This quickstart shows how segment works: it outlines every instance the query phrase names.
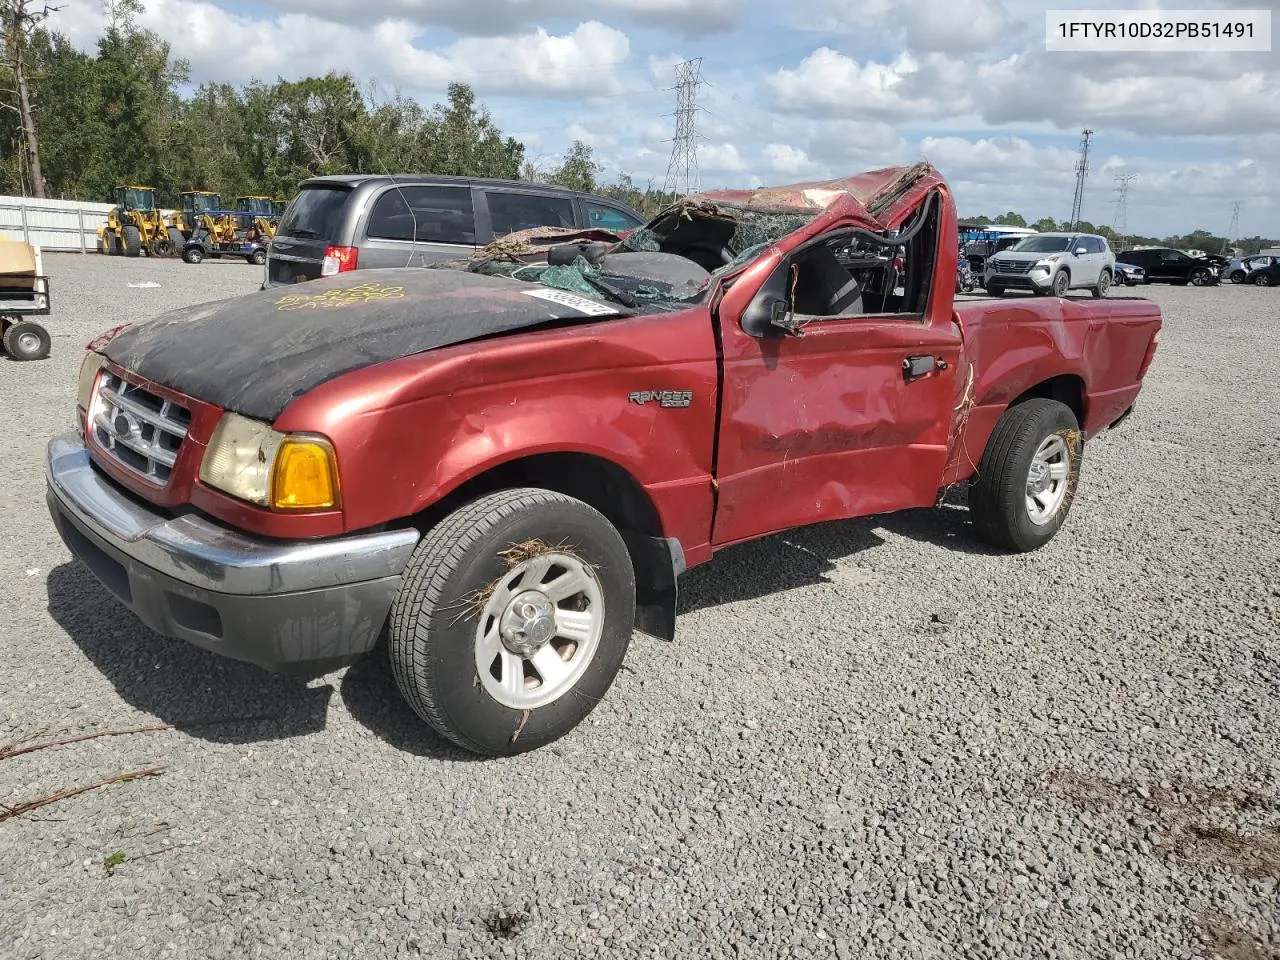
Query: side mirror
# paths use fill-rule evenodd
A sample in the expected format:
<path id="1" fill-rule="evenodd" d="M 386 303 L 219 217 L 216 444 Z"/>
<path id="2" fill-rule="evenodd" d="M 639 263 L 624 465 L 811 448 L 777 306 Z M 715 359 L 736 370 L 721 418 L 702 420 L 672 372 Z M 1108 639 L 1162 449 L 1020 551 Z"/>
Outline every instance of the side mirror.
<path id="1" fill-rule="evenodd" d="M 766 285 L 756 296 L 744 311 L 740 319 L 740 324 L 744 332 L 753 337 L 761 339 L 782 335 L 787 328 L 787 319 L 790 313 L 786 300 L 771 293 Z"/>
<path id="2" fill-rule="evenodd" d="M 1081 246 L 1076 248 L 1074 252 L 1075 256 L 1083 256 L 1088 254 L 1089 252 L 1085 247 Z"/>

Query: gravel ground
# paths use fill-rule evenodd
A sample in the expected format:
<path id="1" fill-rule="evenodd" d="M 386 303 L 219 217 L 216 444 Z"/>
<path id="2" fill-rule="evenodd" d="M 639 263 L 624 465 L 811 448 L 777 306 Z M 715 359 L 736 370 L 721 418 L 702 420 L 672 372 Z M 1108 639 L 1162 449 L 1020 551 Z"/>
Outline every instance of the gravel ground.
<path id="1" fill-rule="evenodd" d="M 53 358 L 40 364 L 0 363 L 0 398 L 18 425 L 0 439 L 0 513 L 7 545 L 0 560 L 0 742 L 164 722 L 176 730 L 84 742 L 0 761 L 0 798 L 9 805 L 132 770 L 165 764 L 163 776 L 109 786 L 0 824 L 0 957 L 300 957 L 1021 957 L 1280 957 L 1280 524 L 1274 452 L 1280 442 L 1280 395 L 1272 359 L 1280 321 L 1280 291 L 1147 287 L 1166 312 L 1166 328 L 1135 419 L 1087 449 L 1080 493 L 1065 531 L 1039 554 L 999 556 L 979 546 L 954 508 L 825 525 L 734 549 L 684 577 L 679 640 L 673 645 L 637 640 L 614 690 L 584 726 L 554 747 L 509 761 L 474 762 L 436 740 L 398 699 L 387 668 L 371 660 L 309 684 L 274 677 L 150 634 L 68 559 L 43 506 L 42 456 L 47 436 L 70 426 L 80 346 L 103 328 L 172 306 L 256 289 L 260 268 L 49 256 L 57 291 Z"/>

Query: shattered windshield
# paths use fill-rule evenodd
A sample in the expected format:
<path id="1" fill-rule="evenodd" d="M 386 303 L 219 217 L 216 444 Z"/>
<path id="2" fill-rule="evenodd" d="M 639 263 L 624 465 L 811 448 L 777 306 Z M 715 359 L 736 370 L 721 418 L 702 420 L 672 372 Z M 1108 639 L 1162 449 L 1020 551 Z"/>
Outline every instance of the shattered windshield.
<path id="1" fill-rule="evenodd" d="M 547 247 L 559 237 L 513 234 L 496 240 L 470 260 L 453 266 L 488 275 L 499 275 L 611 301 L 630 308 L 661 311 L 681 309 L 703 301 L 716 280 L 743 267 L 777 241 L 810 223 L 819 212 L 798 212 L 794 210 L 761 211 L 695 198 L 680 201 L 623 239 L 591 242 L 566 230 L 561 245 Z"/>

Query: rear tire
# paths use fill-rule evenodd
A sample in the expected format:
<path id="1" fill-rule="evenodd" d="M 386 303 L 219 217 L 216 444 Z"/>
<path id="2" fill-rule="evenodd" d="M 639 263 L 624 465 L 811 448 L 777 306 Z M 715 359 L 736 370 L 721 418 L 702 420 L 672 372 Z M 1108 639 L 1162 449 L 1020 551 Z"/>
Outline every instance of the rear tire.
<path id="1" fill-rule="evenodd" d="M 1273 280 L 1269 274 L 1259 273 L 1254 277 L 1253 281 L 1254 285 L 1261 286 L 1273 286 Z"/>
<path id="2" fill-rule="evenodd" d="M 1104 270 L 1099 275 L 1098 281 L 1091 289 L 1092 296 L 1098 299 L 1105 298 L 1111 285 L 1111 275 L 1109 271 Z"/>
<path id="3" fill-rule="evenodd" d="M 261 266 L 265 264 L 267 256 L 266 250 L 261 248 L 254 251 L 247 259 L 252 265 Z"/>
<path id="4" fill-rule="evenodd" d="M 3 332 L 3 346 L 6 353 L 15 361 L 35 361 L 47 358 L 51 350 L 51 338 L 47 330 L 38 324 L 30 321 L 22 321 L 9 325 Z"/>
<path id="5" fill-rule="evenodd" d="M 130 225 L 122 228 L 122 238 L 124 246 L 124 252 L 127 257 L 136 258 L 140 256 L 142 250 L 141 235 L 138 228 Z"/>
<path id="6" fill-rule="evenodd" d="M 440 734 L 466 750 L 486 756 L 515 755 L 554 742 L 578 725 L 605 695 L 622 664 L 630 642 L 635 613 L 635 580 L 630 555 L 619 533 L 604 516 L 584 502 L 548 490 L 521 488 L 490 493 L 456 510 L 424 535 L 411 559 L 390 614 L 389 652 L 396 683 L 411 708 Z M 511 648 L 529 644 L 523 653 Z"/>
<path id="7" fill-rule="evenodd" d="M 163 235 L 157 234 L 153 239 L 148 249 L 148 255 L 157 258 L 171 258 L 174 254 L 174 249 L 167 235 Z"/>
<path id="8" fill-rule="evenodd" d="M 106 254 L 110 256 L 118 256 L 121 252 L 121 247 L 119 237 L 113 229 L 108 228 L 104 234 L 104 241 L 106 248 Z"/>
<path id="9" fill-rule="evenodd" d="M 1073 501 L 1078 482 L 1083 445 L 1076 416 L 1063 402 L 1035 397 L 1009 408 L 998 422 L 988 442 L 969 493 L 969 505 L 977 532 L 989 542 L 1017 553 L 1036 550 L 1052 539 L 1065 521 Z"/>

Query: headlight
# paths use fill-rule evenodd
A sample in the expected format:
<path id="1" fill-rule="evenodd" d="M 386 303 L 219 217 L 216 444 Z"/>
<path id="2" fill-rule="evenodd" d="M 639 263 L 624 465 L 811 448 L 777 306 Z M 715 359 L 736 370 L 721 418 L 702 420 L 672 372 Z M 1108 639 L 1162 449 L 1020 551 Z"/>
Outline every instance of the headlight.
<path id="1" fill-rule="evenodd" d="M 77 404 L 81 409 L 88 410 L 90 400 L 97 376 L 106 360 L 102 355 L 92 351 L 87 351 L 80 366 L 78 378 Z"/>
<path id="2" fill-rule="evenodd" d="M 272 429 L 268 424 L 232 413 L 225 413 L 214 431 L 200 469 L 200 478 L 203 483 L 243 500 L 279 511 L 327 509 L 337 507 L 339 500 L 339 488 L 335 457 L 330 443 L 322 437 L 303 434 L 282 434 Z"/>

